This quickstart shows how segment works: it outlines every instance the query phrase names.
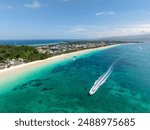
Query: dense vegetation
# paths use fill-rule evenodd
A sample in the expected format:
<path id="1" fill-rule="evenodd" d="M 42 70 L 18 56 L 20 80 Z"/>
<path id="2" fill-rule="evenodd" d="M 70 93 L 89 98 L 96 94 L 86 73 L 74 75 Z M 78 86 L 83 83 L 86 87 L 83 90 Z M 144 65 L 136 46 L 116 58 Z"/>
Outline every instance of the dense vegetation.
<path id="1" fill-rule="evenodd" d="M 48 57 L 48 54 L 40 54 L 34 47 L 28 46 L 10 46 L 6 45 L 8 46 L 1 45 L 0 48 L 0 62 L 5 62 L 5 60 L 10 59 L 14 59 L 21 58 L 23 59 L 27 62 L 38 60 L 44 59 Z"/>

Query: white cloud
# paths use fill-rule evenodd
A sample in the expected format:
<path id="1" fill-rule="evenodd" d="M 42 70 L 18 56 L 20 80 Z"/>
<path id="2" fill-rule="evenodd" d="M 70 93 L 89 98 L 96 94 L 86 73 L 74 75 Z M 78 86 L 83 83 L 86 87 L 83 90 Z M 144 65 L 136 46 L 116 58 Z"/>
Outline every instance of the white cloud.
<path id="1" fill-rule="evenodd" d="M 0 5 L 0 9 L 13 9 L 15 7 L 12 5 Z"/>
<path id="2" fill-rule="evenodd" d="M 134 35 L 145 34 L 150 33 L 150 24 L 143 24 L 139 25 L 130 25 L 126 26 L 121 29 L 120 29 L 123 35 Z"/>
<path id="3" fill-rule="evenodd" d="M 41 4 L 36 0 L 34 0 L 33 3 L 29 4 L 24 4 L 25 7 L 33 9 L 36 9 L 41 7 Z"/>
<path id="4" fill-rule="evenodd" d="M 104 15 L 106 13 L 102 12 L 98 12 L 97 14 L 96 12 L 96 16 Z"/>
<path id="5" fill-rule="evenodd" d="M 150 34 L 150 24 L 142 24 L 140 25 L 129 25 L 117 27 L 113 27 L 110 29 L 106 29 L 106 31 L 101 31 L 100 29 L 97 33 L 97 36 L 100 37 L 119 36 L 126 36 L 135 35 Z"/>
<path id="6" fill-rule="evenodd" d="M 98 12 L 97 11 L 96 16 L 105 15 L 112 15 L 116 13 L 114 11 L 110 11 L 108 12 Z"/>
<path id="7" fill-rule="evenodd" d="M 63 33 L 67 35 L 73 35 L 86 38 L 98 38 L 103 37 L 120 36 L 124 36 L 135 35 L 150 34 L 150 24 L 142 24 L 138 25 L 133 25 L 117 26 L 101 26 L 95 25 L 97 26 L 92 25 L 86 26 L 82 25 L 71 27 L 67 26 L 69 27 L 63 27 L 63 30 L 65 30 Z"/>

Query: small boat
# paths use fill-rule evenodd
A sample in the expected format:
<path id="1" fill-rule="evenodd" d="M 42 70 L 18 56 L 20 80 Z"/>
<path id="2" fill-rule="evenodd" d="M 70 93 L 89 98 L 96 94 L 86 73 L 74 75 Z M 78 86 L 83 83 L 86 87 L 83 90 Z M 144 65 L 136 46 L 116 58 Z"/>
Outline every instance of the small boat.
<path id="1" fill-rule="evenodd" d="M 110 75 L 112 73 L 113 67 L 115 63 L 113 63 L 105 73 L 97 79 L 92 87 L 89 92 L 90 95 L 93 95 L 98 89 L 101 85 L 103 85 Z"/>
<path id="2" fill-rule="evenodd" d="M 71 59 L 75 61 L 76 60 L 76 56 L 72 56 L 74 57 Z"/>
<path id="3" fill-rule="evenodd" d="M 139 49 L 143 49 L 140 45 L 139 48 Z"/>

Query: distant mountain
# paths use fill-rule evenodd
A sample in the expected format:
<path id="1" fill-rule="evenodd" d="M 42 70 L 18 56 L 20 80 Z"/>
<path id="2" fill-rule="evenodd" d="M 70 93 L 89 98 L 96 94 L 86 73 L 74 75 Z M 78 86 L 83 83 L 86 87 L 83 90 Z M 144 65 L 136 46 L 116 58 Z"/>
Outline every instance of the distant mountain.
<path id="1" fill-rule="evenodd" d="M 150 34 L 145 34 L 143 35 L 137 35 L 123 36 L 118 36 L 108 37 L 102 38 L 99 40 L 110 40 L 123 41 L 150 41 Z"/>

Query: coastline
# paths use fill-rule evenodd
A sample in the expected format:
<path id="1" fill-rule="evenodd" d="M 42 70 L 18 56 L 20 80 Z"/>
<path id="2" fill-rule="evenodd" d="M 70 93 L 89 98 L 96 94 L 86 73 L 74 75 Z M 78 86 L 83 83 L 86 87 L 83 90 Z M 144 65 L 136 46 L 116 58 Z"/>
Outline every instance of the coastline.
<path id="1" fill-rule="evenodd" d="M 65 54 L 55 56 L 42 60 L 34 61 L 32 62 L 19 65 L 4 69 L 0 70 L 0 79 L 6 79 L 7 77 L 8 76 L 14 74 L 12 75 L 23 72 L 24 71 L 26 71 L 35 67 L 37 67 L 50 63 L 48 64 L 52 64 L 58 61 L 64 60 L 71 57 L 75 56 L 79 56 L 79 55 L 88 53 L 94 51 L 98 50 L 102 50 L 114 47 L 119 45 L 123 45 L 121 44 L 114 44 L 116 45 L 111 45 L 103 47 L 89 49 L 78 51 Z"/>

